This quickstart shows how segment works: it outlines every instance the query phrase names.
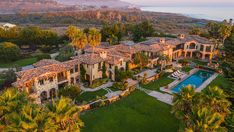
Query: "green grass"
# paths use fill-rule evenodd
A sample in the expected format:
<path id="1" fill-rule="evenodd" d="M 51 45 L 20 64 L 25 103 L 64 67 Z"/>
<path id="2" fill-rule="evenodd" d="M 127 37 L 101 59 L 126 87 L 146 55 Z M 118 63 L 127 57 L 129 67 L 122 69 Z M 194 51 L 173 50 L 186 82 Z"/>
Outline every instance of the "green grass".
<path id="1" fill-rule="evenodd" d="M 8 68 L 16 66 L 25 66 L 30 65 L 36 62 L 37 60 L 37 58 L 28 58 L 24 59 L 18 60 L 14 62 L 0 62 L 0 67 L 3 68 Z"/>
<path id="2" fill-rule="evenodd" d="M 184 67 L 182 67 L 182 71 L 186 72 L 190 72 L 193 68 L 192 68 L 188 66 Z"/>
<path id="3" fill-rule="evenodd" d="M 121 90 L 113 87 L 109 87 L 107 88 L 113 91 L 113 92 L 117 91 L 121 91 Z"/>
<path id="4" fill-rule="evenodd" d="M 170 112 L 172 107 L 159 101 L 154 98 L 149 96 L 144 93 L 139 91 L 136 91 L 127 97 L 120 100 L 108 106 L 86 112 L 81 114 L 81 120 L 85 123 L 85 127 L 80 131 L 83 132 L 138 132 L 178 132 L 179 122 Z"/>
<path id="5" fill-rule="evenodd" d="M 94 100 L 98 97 L 97 96 L 101 97 L 105 95 L 106 93 L 107 95 L 107 91 L 102 89 L 94 92 L 86 92 L 82 94 L 77 96 L 76 100 L 81 103 L 82 102 L 84 101 L 87 102 Z"/>
<path id="6" fill-rule="evenodd" d="M 170 74 L 165 74 L 162 76 L 157 80 L 149 83 L 145 85 L 141 85 L 141 87 L 152 90 L 160 91 L 160 87 L 161 87 L 165 86 L 174 81 L 173 79 L 168 78 L 168 75 Z"/>
<path id="7" fill-rule="evenodd" d="M 222 75 L 218 75 L 216 79 L 211 82 L 207 87 L 207 88 L 210 87 L 215 87 L 216 86 L 223 89 L 229 89 L 231 86 L 230 82 Z"/>
<path id="8" fill-rule="evenodd" d="M 208 63 L 200 60 L 194 59 L 190 59 L 190 61 L 191 61 L 197 64 L 197 65 L 206 66 L 207 66 Z"/>

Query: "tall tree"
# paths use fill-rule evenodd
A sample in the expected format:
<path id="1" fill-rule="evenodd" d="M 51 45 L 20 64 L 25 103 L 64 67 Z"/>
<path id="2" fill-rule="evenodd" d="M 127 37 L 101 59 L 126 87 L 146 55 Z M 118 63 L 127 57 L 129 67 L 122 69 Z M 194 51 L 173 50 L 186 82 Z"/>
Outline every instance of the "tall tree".
<path id="1" fill-rule="evenodd" d="M 96 28 L 92 28 L 89 30 L 88 37 L 88 42 L 92 48 L 93 49 L 93 53 L 92 54 L 94 53 L 94 48 L 99 45 L 100 45 L 101 41 L 101 34 Z"/>
<path id="2" fill-rule="evenodd" d="M 22 108 L 24 104 L 28 103 L 28 100 L 25 93 L 20 93 L 17 89 L 11 88 L 9 88 L 4 91 L 3 92 L 0 96 L 0 130 L 5 128 L 7 126 L 9 117 L 13 112 L 19 112 Z"/>
<path id="3" fill-rule="evenodd" d="M 75 48 L 79 50 L 83 49 L 88 42 L 86 34 L 81 31 L 77 32 L 77 34 L 75 34 L 72 40 L 72 45 L 75 47 L 77 47 Z"/>
<path id="4" fill-rule="evenodd" d="M 43 109 L 42 107 L 39 107 L 35 105 L 27 104 L 23 106 L 19 113 L 13 112 L 14 113 L 10 115 L 8 121 L 9 119 L 9 126 L 8 124 L 5 130 L 10 131 L 40 131 L 38 132 L 46 131 L 57 132 L 55 131 L 59 128 L 58 127 L 49 116 Z"/>
<path id="5" fill-rule="evenodd" d="M 224 123 L 225 119 L 229 113 L 229 110 L 230 104 L 226 98 L 226 96 L 222 90 L 216 87 L 207 89 L 205 92 L 197 93 L 195 93 L 194 89 L 190 86 L 187 87 L 182 89 L 180 93 L 174 95 L 172 112 L 174 113 L 176 117 L 182 121 L 183 123 L 181 130 L 184 131 L 194 131 L 196 132 L 203 131 L 207 132 L 212 131 L 219 131 L 224 130 L 226 129 L 220 125 Z"/>
<path id="6" fill-rule="evenodd" d="M 53 101 L 52 103 L 47 105 L 49 112 L 48 114 L 52 117 L 56 125 L 57 123 L 59 127 L 58 130 L 65 131 L 80 131 L 80 127 L 84 126 L 83 125 L 83 123 L 79 118 L 79 110 L 77 106 L 73 104 L 71 99 L 67 98 L 61 97 L 61 99 L 57 101 Z"/>
<path id="7" fill-rule="evenodd" d="M 20 31 L 19 38 L 21 46 L 22 45 L 29 45 L 32 50 L 36 50 L 37 46 L 41 44 L 40 41 L 41 43 L 40 36 L 40 31 L 41 31 L 39 27 L 33 26 L 29 26 L 24 28 Z"/>
<path id="8" fill-rule="evenodd" d="M 70 41 L 72 41 L 76 35 L 77 34 L 81 31 L 76 27 L 74 26 L 69 26 L 67 30 L 66 29 L 66 33 L 65 33 L 67 37 L 68 37 Z"/>
<path id="9" fill-rule="evenodd" d="M 188 87 L 183 88 L 179 94 L 174 94 L 173 102 L 173 106 L 172 111 L 178 119 L 179 119 L 186 123 L 186 126 L 189 126 L 190 124 L 189 119 L 190 121 L 192 111 L 193 103 L 197 95 L 195 92 L 194 88 L 192 86 L 188 86 Z"/>
<path id="10" fill-rule="evenodd" d="M 20 48 L 16 45 L 12 43 L 8 42 L 2 42 L 4 43 L 0 43 L 0 60 L 3 61 L 7 62 L 8 61 L 13 61 L 17 60 L 18 57 L 19 59 L 20 52 Z"/>
<path id="11" fill-rule="evenodd" d="M 143 53 L 136 53 L 134 57 L 134 64 L 139 65 L 140 68 L 143 69 L 143 67 L 147 66 L 148 62 L 148 57 Z"/>

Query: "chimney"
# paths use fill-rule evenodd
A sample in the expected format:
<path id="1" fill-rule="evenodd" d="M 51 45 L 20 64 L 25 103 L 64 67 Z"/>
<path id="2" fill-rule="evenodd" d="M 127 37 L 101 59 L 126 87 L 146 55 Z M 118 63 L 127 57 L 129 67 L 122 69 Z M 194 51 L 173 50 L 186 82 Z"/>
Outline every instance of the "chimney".
<path id="1" fill-rule="evenodd" d="M 105 51 L 103 51 L 99 53 L 100 57 L 104 59 L 108 58 L 107 57 L 107 52 Z"/>
<path id="2" fill-rule="evenodd" d="M 182 39 L 186 38 L 185 37 L 185 34 L 179 34 L 179 38 Z"/>
<path id="3" fill-rule="evenodd" d="M 160 43 L 165 43 L 165 38 L 160 38 Z"/>

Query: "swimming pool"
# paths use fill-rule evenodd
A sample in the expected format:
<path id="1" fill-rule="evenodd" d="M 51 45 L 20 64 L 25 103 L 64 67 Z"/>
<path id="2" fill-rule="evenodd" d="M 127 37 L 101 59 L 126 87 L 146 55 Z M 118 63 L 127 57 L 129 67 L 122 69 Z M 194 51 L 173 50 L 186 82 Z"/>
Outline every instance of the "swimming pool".
<path id="1" fill-rule="evenodd" d="M 197 88 L 201 86 L 207 79 L 211 77 L 214 73 L 209 71 L 200 70 L 198 71 L 183 81 L 181 82 L 177 85 L 171 90 L 173 93 L 177 93 L 181 91 L 182 88 L 187 86 L 190 85 L 194 87 L 195 88 Z"/>

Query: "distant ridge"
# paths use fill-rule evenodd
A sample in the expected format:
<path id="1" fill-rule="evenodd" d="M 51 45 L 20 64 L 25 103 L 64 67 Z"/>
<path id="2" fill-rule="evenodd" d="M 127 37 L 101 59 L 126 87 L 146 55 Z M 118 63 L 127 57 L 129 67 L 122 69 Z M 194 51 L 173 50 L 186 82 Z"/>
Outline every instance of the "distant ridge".
<path id="1" fill-rule="evenodd" d="M 10 13 L 14 13 L 22 11 L 31 12 L 35 12 L 60 11 L 68 11 L 81 10 L 85 9 L 85 10 L 89 9 L 104 8 L 135 8 L 135 6 L 129 3 L 118 0 L 0 0 L 0 12 L 1 14 Z"/>
<path id="2" fill-rule="evenodd" d="M 117 8 L 123 8 L 134 7 L 134 5 L 127 2 L 124 2 L 120 0 L 55 0 L 58 2 L 65 5 L 72 5 L 87 6 L 91 6 L 100 8 L 101 7 Z"/>
<path id="3" fill-rule="evenodd" d="M 3 13 L 11 13 L 19 11 L 45 11 L 58 10 L 65 9 L 66 7 L 66 6 L 57 2 L 53 0 L 0 0 L 0 12 Z"/>

